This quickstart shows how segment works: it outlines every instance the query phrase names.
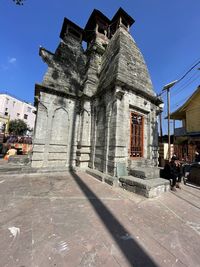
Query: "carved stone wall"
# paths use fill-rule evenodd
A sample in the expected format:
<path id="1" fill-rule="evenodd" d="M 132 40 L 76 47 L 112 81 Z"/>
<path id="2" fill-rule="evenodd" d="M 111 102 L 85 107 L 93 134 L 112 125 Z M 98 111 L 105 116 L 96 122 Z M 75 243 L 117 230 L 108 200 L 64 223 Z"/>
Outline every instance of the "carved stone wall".
<path id="1" fill-rule="evenodd" d="M 72 99 L 69 99 L 55 95 L 56 94 L 41 93 L 41 95 L 38 104 L 38 110 L 34 144 L 33 148 L 32 167 L 65 167 L 71 165 L 75 165 L 76 155 L 75 147 L 77 146 L 77 130 L 76 130 L 79 119 L 79 116 L 76 111 L 76 100 Z"/>

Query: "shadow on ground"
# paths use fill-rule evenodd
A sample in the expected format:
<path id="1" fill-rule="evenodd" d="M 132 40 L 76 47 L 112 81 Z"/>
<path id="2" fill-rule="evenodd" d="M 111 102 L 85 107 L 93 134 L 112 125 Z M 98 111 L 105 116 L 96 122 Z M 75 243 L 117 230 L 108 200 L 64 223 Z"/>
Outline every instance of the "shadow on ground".
<path id="1" fill-rule="evenodd" d="M 157 265 L 151 258 L 131 236 L 131 234 L 126 230 L 109 210 L 102 202 L 84 182 L 76 172 L 70 171 L 71 174 L 77 184 L 84 194 L 88 199 L 94 210 L 101 220 L 111 235 L 113 239 L 116 243 L 131 266 L 136 266 L 138 267 L 143 266 L 154 267 L 158 267 Z"/>

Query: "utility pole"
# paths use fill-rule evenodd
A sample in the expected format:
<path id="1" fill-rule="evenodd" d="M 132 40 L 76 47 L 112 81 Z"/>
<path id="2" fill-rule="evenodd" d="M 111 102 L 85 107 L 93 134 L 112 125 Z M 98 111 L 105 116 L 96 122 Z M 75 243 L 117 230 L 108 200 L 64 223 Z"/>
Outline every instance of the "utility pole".
<path id="1" fill-rule="evenodd" d="M 170 91 L 169 89 L 171 88 L 167 88 L 167 108 L 168 124 L 168 160 L 170 160 L 171 156 L 171 143 L 170 128 Z"/>
<path id="2" fill-rule="evenodd" d="M 168 84 L 163 87 L 163 91 L 165 91 L 166 89 L 167 93 L 167 110 L 168 126 L 168 160 L 170 160 L 171 154 L 171 147 L 170 132 L 170 88 L 174 86 L 178 81 L 179 80 L 176 80 Z"/>
<path id="3" fill-rule="evenodd" d="M 159 114 L 159 118 L 160 132 L 160 143 L 162 143 L 163 136 L 162 127 L 162 112 L 161 110 Z"/>
<path id="4" fill-rule="evenodd" d="M 164 107 L 164 103 L 162 102 L 159 106 L 159 119 L 160 133 L 160 143 L 162 143 L 163 139 L 162 123 L 162 114 Z"/>

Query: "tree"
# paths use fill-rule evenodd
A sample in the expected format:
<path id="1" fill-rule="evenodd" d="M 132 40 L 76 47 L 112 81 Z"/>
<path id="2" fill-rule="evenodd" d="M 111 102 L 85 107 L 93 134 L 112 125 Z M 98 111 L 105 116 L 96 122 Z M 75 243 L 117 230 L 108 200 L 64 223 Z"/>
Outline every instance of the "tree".
<path id="1" fill-rule="evenodd" d="M 16 135 L 23 135 L 25 134 L 27 130 L 29 130 L 28 126 L 27 125 L 24 121 L 20 119 L 15 119 L 17 120 L 11 120 L 9 124 L 9 133 L 12 133 Z"/>
<path id="2" fill-rule="evenodd" d="M 14 1 L 16 5 L 23 5 L 25 0 L 13 0 L 13 3 Z"/>

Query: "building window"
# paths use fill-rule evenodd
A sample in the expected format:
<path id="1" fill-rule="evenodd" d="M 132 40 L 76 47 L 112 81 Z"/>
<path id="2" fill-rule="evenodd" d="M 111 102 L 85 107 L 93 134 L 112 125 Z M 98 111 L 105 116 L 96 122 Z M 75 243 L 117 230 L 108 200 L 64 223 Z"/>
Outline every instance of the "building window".
<path id="1" fill-rule="evenodd" d="M 17 117 L 20 117 L 20 113 L 17 113 Z"/>
<path id="2" fill-rule="evenodd" d="M 24 114 L 24 119 L 28 119 L 28 115 L 26 114 Z"/>
<path id="3" fill-rule="evenodd" d="M 131 115 L 131 120 L 130 124 L 131 130 L 130 139 L 130 157 L 134 157 L 135 158 L 139 157 L 143 157 L 143 144 L 144 120 L 143 116 L 134 112 L 132 112 Z"/>
<path id="4" fill-rule="evenodd" d="M 5 111 L 8 111 L 8 108 L 5 108 Z"/>
<path id="5" fill-rule="evenodd" d="M 14 107 L 16 102 L 14 100 L 13 103 L 13 107 Z"/>
<path id="6" fill-rule="evenodd" d="M 27 107 L 27 112 L 29 112 L 30 113 L 32 109 L 30 108 L 32 107 Z"/>
<path id="7" fill-rule="evenodd" d="M 6 104 L 8 104 L 9 100 L 9 98 L 6 98 Z"/>
<path id="8" fill-rule="evenodd" d="M 5 112 L 4 115 L 7 116 L 8 116 L 8 112 Z"/>

